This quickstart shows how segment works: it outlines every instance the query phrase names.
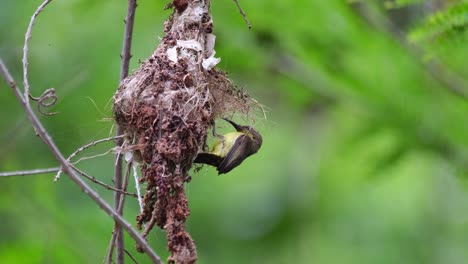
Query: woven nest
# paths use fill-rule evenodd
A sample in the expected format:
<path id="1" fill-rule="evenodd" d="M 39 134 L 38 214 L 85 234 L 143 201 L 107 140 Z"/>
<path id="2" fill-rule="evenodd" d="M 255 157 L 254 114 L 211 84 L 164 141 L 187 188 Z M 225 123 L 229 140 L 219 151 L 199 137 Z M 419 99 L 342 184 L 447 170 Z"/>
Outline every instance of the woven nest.
<path id="1" fill-rule="evenodd" d="M 210 1 L 174 1 L 174 11 L 165 23 L 163 39 L 152 55 L 141 64 L 140 68 L 122 82 L 114 97 L 113 111 L 115 119 L 126 135 L 128 144 L 122 148 L 132 153 L 135 160 L 141 163 L 142 176 L 140 181 L 147 184 L 143 202 L 143 210 L 137 217 L 137 224 L 140 229 L 144 227 L 143 236 L 146 237 L 155 224 L 166 231 L 169 249 L 172 254 L 168 262 L 185 263 L 194 263 L 197 258 L 194 242 L 185 229 L 185 222 L 189 214 L 188 202 L 184 190 L 184 183 L 190 180 L 188 173 L 197 154 L 205 145 L 208 130 L 216 118 L 238 112 L 248 114 L 251 100 L 245 93 L 236 89 L 225 73 L 214 68 L 219 61 L 215 56 L 214 45 L 216 37 L 212 34 L 213 24 L 209 9 Z"/>

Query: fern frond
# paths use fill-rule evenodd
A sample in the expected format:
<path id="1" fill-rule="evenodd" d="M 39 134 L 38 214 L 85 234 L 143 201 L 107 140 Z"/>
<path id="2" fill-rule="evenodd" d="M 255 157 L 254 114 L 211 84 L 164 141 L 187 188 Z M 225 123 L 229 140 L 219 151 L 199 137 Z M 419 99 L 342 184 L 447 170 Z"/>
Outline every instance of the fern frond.
<path id="1" fill-rule="evenodd" d="M 437 12 L 428 16 L 425 20 L 422 25 L 415 27 L 408 35 L 410 42 L 416 43 L 443 37 L 449 40 L 452 38 L 456 38 L 459 34 L 452 34 L 455 33 L 463 33 L 468 27 L 468 3 L 463 2 L 456 5 L 454 5 L 445 10 Z"/>

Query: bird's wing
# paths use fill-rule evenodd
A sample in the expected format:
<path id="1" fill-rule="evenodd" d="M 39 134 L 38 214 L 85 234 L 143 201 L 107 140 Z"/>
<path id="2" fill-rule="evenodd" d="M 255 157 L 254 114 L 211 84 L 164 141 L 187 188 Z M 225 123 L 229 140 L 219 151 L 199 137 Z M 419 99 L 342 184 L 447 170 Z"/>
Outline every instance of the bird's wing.
<path id="1" fill-rule="evenodd" d="M 247 135 L 243 134 L 236 139 L 236 141 L 224 159 L 221 163 L 217 168 L 219 174 L 227 173 L 240 164 L 241 164 L 244 159 L 249 156 L 242 152 L 249 151 L 250 147 L 249 144 L 251 144 L 251 139 Z"/>
<path id="2" fill-rule="evenodd" d="M 193 162 L 196 163 L 201 163 L 211 165 L 215 167 L 218 167 L 221 163 L 223 159 L 223 158 L 213 154 L 209 153 L 201 152 L 203 153 L 199 153 Z"/>

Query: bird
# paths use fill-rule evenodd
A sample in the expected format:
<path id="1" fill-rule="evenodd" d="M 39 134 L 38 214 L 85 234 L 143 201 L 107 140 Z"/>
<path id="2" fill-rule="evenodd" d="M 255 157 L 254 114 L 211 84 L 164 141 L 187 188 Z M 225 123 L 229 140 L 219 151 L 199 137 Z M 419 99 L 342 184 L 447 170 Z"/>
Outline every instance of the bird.
<path id="1" fill-rule="evenodd" d="M 217 135 L 213 128 L 213 134 L 218 138 L 210 152 L 199 152 L 194 161 L 194 163 L 200 163 L 210 165 L 216 167 L 218 172 L 218 175 L 227 173 L 239 165 L 248 157 L 256 153 L 260 148 L 262 144 L 262 137 L 259 132 L 252 127 L 239 125 L 229 119 L 223 118 L 223 119 L 231 124 L 236 130 L 236 132 L 232 132 L 222 135 Z"/>

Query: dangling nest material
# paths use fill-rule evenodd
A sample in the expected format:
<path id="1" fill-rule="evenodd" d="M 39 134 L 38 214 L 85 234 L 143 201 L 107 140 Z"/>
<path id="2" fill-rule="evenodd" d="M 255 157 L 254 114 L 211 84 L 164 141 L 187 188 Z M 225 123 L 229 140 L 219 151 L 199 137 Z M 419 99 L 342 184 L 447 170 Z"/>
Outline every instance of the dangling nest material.
<path id="1" fill-rule="evenodd" d="M 184 190 L 184 183 L 191 181 L 188 173 L 197 154 L 205 144 L 209 127 L 213 125 L 216 118 L 237 112 L 248 115 L 251 105 L 255 102 L 244 93 L 235 88 L 225 73 L 214 68 L 219 61 L 214 55 L 215 36 L 212 34 L 213 24 L 210 12 L 210 0 L 173 0 L 174 11 L 165 23 L 163 39 L 153 54 L 130 76 L 123 81 L 114 97 L 114 116 L 116 121 L 123 129 L 130 144 L 123 148 L 132 151 L 134 159 L 142 164 L 142 176 L 140 181 L 147 186 L 143 201 L 143 212 L 137 216 L 137 224 L 140 229 L 144 226 L 143 236 L 146 237 L 155 224 L 166 231 L 169 249 L 172 253 L 168 262 L 183 263 L 194 263 L 197 258 L 196 249 L 192 239 L 185 229 L 185 222 L 189 214 L 188 202 Z"/>

